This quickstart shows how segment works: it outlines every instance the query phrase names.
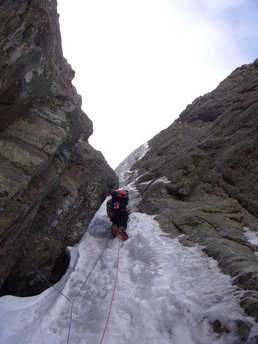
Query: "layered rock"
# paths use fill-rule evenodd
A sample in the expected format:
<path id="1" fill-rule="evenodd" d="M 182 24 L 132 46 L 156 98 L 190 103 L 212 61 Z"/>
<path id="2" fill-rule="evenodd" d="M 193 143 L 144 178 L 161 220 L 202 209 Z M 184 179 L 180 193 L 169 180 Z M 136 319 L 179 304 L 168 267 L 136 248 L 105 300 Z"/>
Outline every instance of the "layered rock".
<path id="1" fill-rule="evenodd" d="M 198 98 L 182 112 L 179 118 L 172 125 L 149 141 L 149 150 L 143 158 L 134 165 L 133 169 L 138 170 L 137 188 L 143 196 L 139 210 L 155 215 L 162 228 L 174 237 L 181 235 L 180 239 L 184 244 L 189 245 L 196 243 L 203 245 L 205 251 L 217 260 L 223 272 L 230 274 L 236 284 L 245 290 L 242 299 L 242 304 L 246 311 L 258 319 L 258 258 L 257 253 L 258 247 L 251 244 L 246 238 L 245 231 L 248 227 L 258 235 L 258 123 L 258 59 L 252 64 L 243 66 L 237 69 L 212 92 Z"/>
<path id="2" fill-rule="evenodd" d="M 66 259 L 64 252 L 65 247 L 76 243 L 84 233 L 90 220 L 106 196 L 117 184 L 117 177 L 100 153 L 95 151 L 86 141 L 92 133 L 92 122 L 81 109 L 81 99 L 71 82 L 75 74 L 63 56 L 59 27 L 56 1 L 38 0 L 23 0 L 21 1 L 3 1 L 0 6 L 0 46 L 1 50 L 0 65 L 0 225 L 0 284 L 2 293 L 12 293 L 20 295 L 28 295 L 41 291 L 47 286 L 43 279 L 58 279 L 64 267 Z"/>

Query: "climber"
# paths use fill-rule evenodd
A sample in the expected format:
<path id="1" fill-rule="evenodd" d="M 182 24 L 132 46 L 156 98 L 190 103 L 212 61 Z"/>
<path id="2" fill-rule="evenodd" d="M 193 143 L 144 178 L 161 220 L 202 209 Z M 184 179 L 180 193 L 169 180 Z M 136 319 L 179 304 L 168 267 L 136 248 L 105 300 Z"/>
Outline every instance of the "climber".
<path id="1" fill-rule="evenodd" d="M 111 229 L 113 237 L 115 238 L 119 233 L 124 241 L 128 239 L 128 235 L 126 231 L 128 219 L 129 217 L 128 202 L 129 200 L 128 191 L 124 189 L 118 189 L 114 191 L 113 190 L 111 197 L 111 199 L 107 201 L 107 214 L 109 218 L 112 223 Z"/>

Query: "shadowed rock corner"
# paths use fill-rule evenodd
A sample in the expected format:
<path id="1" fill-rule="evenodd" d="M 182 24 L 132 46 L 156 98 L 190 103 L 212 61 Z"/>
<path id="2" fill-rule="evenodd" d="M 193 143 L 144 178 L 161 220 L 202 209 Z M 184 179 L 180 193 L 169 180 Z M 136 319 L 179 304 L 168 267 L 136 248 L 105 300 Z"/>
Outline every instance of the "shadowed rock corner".
<path id="1" fill-rule="evenodd" d="M 74 72 L 63 56 L 56 1 L 37 0 L 33 1 L 22 0 L 18 2 L 6 1 L 0 4 L 1 21 L 0 28 L 0 46 L 1 50 L 0 69 L 0 245 L 0 278 L 1 294 L 31 295 L 46 289 L 46 283 L 38 278 L 39 273 L 45 278 L 54 281 L 58 280 L 64 271 L 63 266 L 67 265 L 67 258 L 64 252 L 65 247 L 73 245 L 80 240 L 93 216 L 106 196 L 117 184 L 117 178 L 113 170 L 109 167 L 101 153 L 93 149 L 88 142 L 88 138 L 92 133 L 92 122 L 81 109 L 81 99 L 71 82 L 74 76 Z"/>

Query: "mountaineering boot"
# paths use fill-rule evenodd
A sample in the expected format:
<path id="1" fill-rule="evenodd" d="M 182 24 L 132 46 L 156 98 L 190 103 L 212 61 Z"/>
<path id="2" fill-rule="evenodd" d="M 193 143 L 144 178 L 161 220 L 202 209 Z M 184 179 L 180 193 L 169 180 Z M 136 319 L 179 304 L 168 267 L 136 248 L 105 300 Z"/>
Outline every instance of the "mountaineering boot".
<path id="1" fill-rule="evenodd" d="M 129 238 L 127 233 L 125 232 L 123 232 L 122 235 L 122 239 L 125 241 Z"/>
<path id="2" fill-rule="evenodd" d="M 118 229 L 116 225 L 112 225 L 111 229 L 113 237 L 114 238 L 116 238 L 118 234 Z"/>
<path id="3" fill-rule="evenodd" d="M 127 235 L 126 231 L 124 227 L 119 227 L 118 231 L 119 231 L 123 240 L 126 241 L 128 238 L 128 233 Z"/>

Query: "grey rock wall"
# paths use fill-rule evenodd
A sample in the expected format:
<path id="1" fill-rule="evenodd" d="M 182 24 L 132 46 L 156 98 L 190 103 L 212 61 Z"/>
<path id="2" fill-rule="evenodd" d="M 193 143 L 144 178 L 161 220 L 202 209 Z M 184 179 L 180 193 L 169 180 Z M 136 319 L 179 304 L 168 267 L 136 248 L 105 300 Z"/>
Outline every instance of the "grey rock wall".
<path id="1" fill-rule="evenodd" d="M 81 109 L 81 99 L 71 82 L 74 76 L 74 72 L 63 56 L 59 27 L 56 1 L 38 0 L 23 0 L 19 1 L 2 1 L 0 5 L 0 183 L 0 285 L 2 294 L 11 293 L 18 295 L 30 295 L 46 289 L 47 285 L 39 278 L 39 274 L 48 279 L 57 280 L 62 273 L 67 260 L 64 253 L 65 247 L 77 243 L 85 231 L 90 220 L 106 196 L 117 184 L 117 177 L 100 153 L 94 150 L 88 143 L 88 138 L 93 132 L 91 121 Z"/>
<path id="2" fill-rule="evenodd" d="M 222 271 L 231 275 L 234 282 L 245 291 L 242 300 L 242 304 L 246 311 L 258 319 L 258 255 L 258 247 L 249 243 L 245 235 L 246 227 L 258 234 L 258 76 L 258 59 L 253 64 L 245 65 L 237 69 L 212 92 L 198 98 L 182 112 L 178 119 L 171 126 L 164 130 L 149 141 L 150 151 L 132 168 L 138 170 L 139 177 L 137 181 L 137 187 L 142 196 L 140 210 L 155 215 L 162 228 L 173 237 L 184 234 L 180 240 L 187 245 L 197 243 L 201 244 L 206 252 L 217 260 Z"/>

